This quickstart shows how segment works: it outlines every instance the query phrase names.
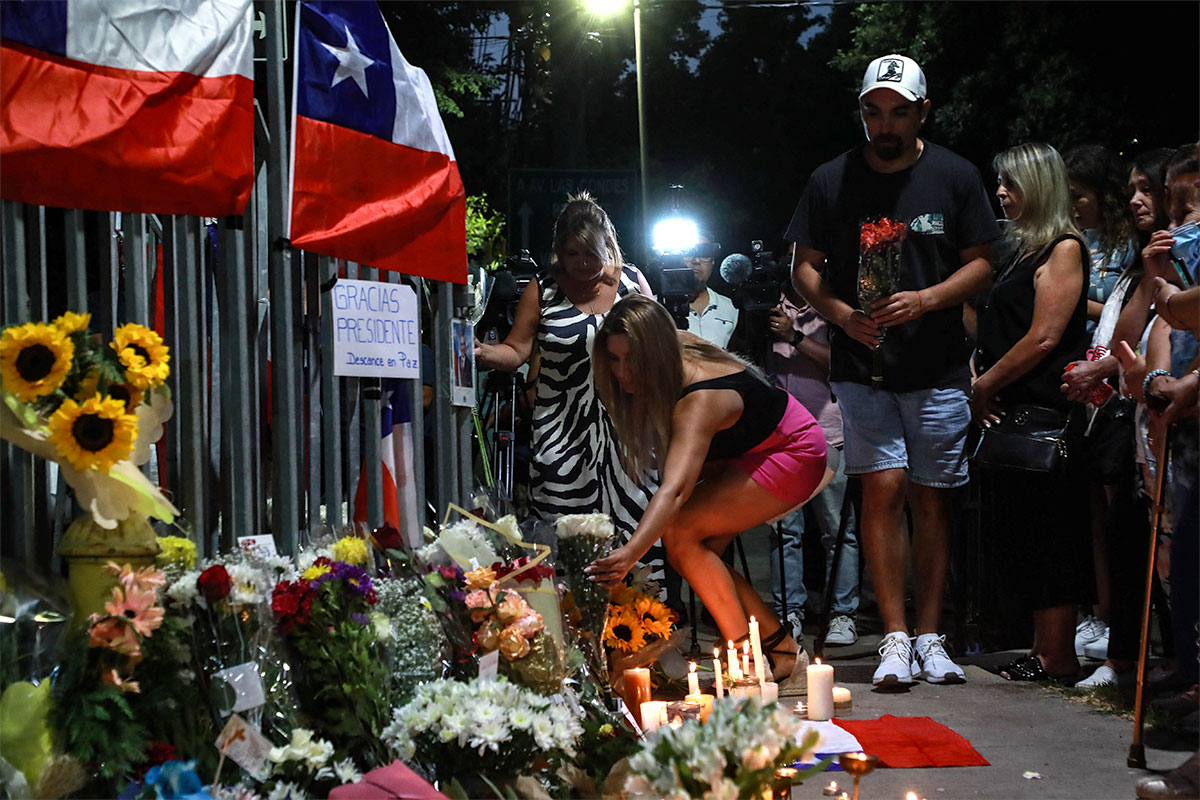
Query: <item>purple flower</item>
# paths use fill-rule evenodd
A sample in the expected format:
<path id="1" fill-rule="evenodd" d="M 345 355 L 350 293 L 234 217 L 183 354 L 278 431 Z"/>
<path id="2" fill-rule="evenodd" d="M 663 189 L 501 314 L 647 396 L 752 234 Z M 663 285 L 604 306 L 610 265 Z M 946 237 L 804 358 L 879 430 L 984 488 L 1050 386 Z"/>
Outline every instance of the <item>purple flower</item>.
<path id="1" fill-rule="evenodd" d="M 351 614 L 351 618 L 355 621 L 365 626 L 370 626 L 370 621 L 368 616 L 359 612 L 355 612 Z"/>
<path id="2" fill-rule="evenodd" d="M 468 593 L 458 590 L 451 590 L 448 594 L 449 599 L 456 602 L 461 603 L 465 602 L 465 599 Z"/>

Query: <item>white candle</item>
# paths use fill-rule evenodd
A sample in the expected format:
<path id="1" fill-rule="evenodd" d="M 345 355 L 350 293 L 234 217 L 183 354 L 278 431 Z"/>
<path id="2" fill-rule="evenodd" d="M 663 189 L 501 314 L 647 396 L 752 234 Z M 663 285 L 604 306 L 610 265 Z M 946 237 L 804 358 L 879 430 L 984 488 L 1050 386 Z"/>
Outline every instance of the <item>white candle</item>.
<path id="1" fill-rule="evenodd" d="M 762 681 L 760 683 L 761 697 L 764 704 L 778 701 L 778 684 L 774 682 Z"/>
<path id="2" fill-rule="evenodd" d="M 838 791 L 838 785 L 836 781 L 832 781 L 823 789 L 822 794 L 825 796 L 833 796 L 837 795 Z"/>
<path id="3" fill-rule="evenodd" d="M 724 689 L 723 670 L 720 657 L 719 647 L 715 647 L 713 654 L 716 694 L 717 698 L 724 698 Z"/>
<path id="4" fill-rule="evenodd" d="M 666 701 L 648 701 L 641 704 L 641 721 L 643 730 L 647 733 L 656 730 L 664 723 L 666 715 Z"/>
<path id="5" fill-rule="evenodd" d="M 696 670 L 697 666 L 695 662 L 690 662 L 690 670 L 688 676 L 688 695 L 700 695 L 698 676 Z"/>
<path id="6" fill-rule="evenodd" d="M 732 640 L 727 640 L 728 671 L 732 680 L 738 680 L 741 676 L 741 672 L 735 647 Z"/>
<path id="7" fill-rule="evenodd" d="M 834 686 L 832 690 L 835 716 L 843 716 L 852 712 L 852 696 L 851 692 L 847 687 L 841 686 Z"/>
<path id="8" fill-rule="evenodd" d="M 744 675 L 748 677 L 754 674 L 751 670 L 750 665 L 750 644 L 747 640 L 743 645 L 742 667 Z"/>
<path id="9" fill-rule="evenodd" d="M 759 624 L 755 617 L 751 616 L 749 622 L 749 631 L 756 676 L 761 684 L 765 681 L 765 662 L 762 649 Z"/>
<path id="10" fill-rule="evenodd" d="M 807 667 L 807 677 L 808 719 L 816 721 L 822 721 L 829 720 L 833 714 L 833 666 L 822 664 L 818 658 L 814 663 Z"/>

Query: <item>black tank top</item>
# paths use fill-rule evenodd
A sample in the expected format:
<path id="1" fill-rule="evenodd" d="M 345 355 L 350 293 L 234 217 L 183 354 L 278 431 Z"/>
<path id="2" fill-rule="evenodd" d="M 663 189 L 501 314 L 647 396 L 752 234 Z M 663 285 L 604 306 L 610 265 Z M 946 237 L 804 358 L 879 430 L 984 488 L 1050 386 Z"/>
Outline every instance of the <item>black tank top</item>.
<path id="1" fill-rule="evenodd" d="M 767 384 L 748 370 L 743 371 L 691 384 L 683 389 L 680 398 L 694 391 L 706 389 L 731 389 L 737 391 L 743 399 L 744 409 L 738 420 L 728 428 L 717 432 L 711 442 L 706 461 L 734 458 L 753 449 L 767 439 L 782 419 L 787 407 L 788 395 L 784 390 Z"/>

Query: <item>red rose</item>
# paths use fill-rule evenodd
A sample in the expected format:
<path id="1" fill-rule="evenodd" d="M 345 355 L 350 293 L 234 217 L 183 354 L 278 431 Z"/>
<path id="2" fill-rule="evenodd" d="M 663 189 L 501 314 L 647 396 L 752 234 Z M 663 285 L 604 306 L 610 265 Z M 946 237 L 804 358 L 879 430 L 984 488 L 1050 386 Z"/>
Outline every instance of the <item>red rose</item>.
<path id="1" fill-rule="evenodd" d="M 202 572 L 197 580 L 198 589 L 207 602 L 212 605 L 228 596 L 231 590 L 231 580 L 224 566 L 218 564 L 211 567 Z"/>

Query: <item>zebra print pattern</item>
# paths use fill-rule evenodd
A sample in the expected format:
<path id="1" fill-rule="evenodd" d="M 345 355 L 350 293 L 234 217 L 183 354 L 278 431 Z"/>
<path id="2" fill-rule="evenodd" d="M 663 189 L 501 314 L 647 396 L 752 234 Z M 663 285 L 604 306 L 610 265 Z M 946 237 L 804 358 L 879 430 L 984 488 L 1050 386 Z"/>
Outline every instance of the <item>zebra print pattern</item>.
<path id="1" fill-rule="evenodd" d="M 626 475 L 619 462 L 619 450 L 613 425 L 594 389 L 590 358 L 595 335 L 605 315 L 587 313 L 576 308 L 549 272 L 538 275 L 541 309 L 537 337 L 540 359 L 532 432 L 531 511 L 539 518 L 548 519 L 560 514 L 601 512 L 609 514 L 622 541 L 628 541 L 635 529 L 656 486 L 651 480 L 641 486 Z M 636 274 L 631 267 L 624 267 L 618 288 L 618 297 L 640 290 Z M 662 548 L 657 545 L 642 560 L 660 574 L 664 561 Z"/>

